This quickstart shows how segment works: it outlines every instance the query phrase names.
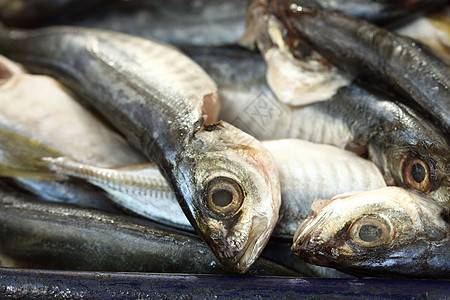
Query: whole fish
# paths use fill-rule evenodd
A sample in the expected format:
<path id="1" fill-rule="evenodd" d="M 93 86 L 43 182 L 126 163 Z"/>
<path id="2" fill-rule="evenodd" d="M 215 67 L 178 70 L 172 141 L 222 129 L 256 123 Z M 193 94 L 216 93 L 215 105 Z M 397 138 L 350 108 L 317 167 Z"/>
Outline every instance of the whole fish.
<path id="1" fill-rule="evenodd" d="M 385 92 L 390 90 L 400 94 L 409 105 L 421 109 L 444 130 L 448 137 L 450 130 L 450 67 L 444 63 L 419 43 L 409 38 L 381 28 L 368 22 L 337 12 L 330 12 L 303 6 L 294 1 L 280 1 L 272 0 L 267 3 L 267 10 L 277 16 L 277 20 L 285 25 L 291 43 L 297 38 L 303 39 L 313 48 L 335 65 L 363 80 L 370 82 L 376 87 Z"/>
<path id="2" fill-rule="evenodd" d="M 67 205 L 36 201 L 32 197 L 22 194 L 1 191 L 0 196 L 0 252 L 17 266 L 25 267 L 93 271 L 112 271 L 201 274 L 230 274 L 230 270 L 224 267 L 213 254 L 207 245 L 198 238 L 168 231 L 160 226 L 144 220 L 126 216 L 105 213 L 100 211 Z M 265 259 L 258 259 L 248 272 L 253 275 L 300 276 L 296 272 Z"/>
<path id="3" fill-rule="evenodd" d="M 241 273 L 245 272 L 263 249 L 276 223 L 280 202 L 280 195 L 278 175 L 271 156 L 257 140 L 225 122 L 213 123 L 217 114 L 216 97 L 216 85 L 198 65 L 174 48 L 157 42 L 115 32 L 66 27 L 55 27 L 32 31 L 2 30 L 0 34 L 0 52 L 10 56 L 35 71 L 54 75 L 72 89 L 106 118 L 136 147 L 158 166 L 170 184 L 190 222 L 224 264 Z"/>
<path id="4" fill-rule="evenodd" d="M 371 191 L 340 195 L 330 200 L 316 201 L 313 206 L 315 213 L 300 226 L 295 236 L 292 251 L 301 258 L 311 263 L 335 268 L 344 272 L 360 276 L 382 276 L 418 278 L 431 278 L 450 279 L 450 213 L 448 207 L 444 207 L 422 195 L 396 187 L 388 187 Z"/>
<path id="5" fill-rule="evenodd" d="M 117 1 L 103 4 L 99 10 L 93 10 L 64 19 L 60 18 L 53 21 L 54 24 L 61 24 L 111 30 L 163 41 L 174 45 L 185 46 L 190 45 L 205 46 L 229 44 L 236 44 L 245 31 L 245 17 L 248 0 L 230 0 L 226 1 L 214 0 L 185 1 L 180 0 L 134 0 L 130 1 Z"/>
<path id="6" fill-rule="evenodd" d="M 21 66 L 1 56 L 0 57 L 0 127 L 28 137 L 51 147 L 84 163 L 89 163 L 105 167 L 113 167 L 146 163 L 149 161 L 143 155 L 127 144 L 122 137 L 100 121 L 98 117 L 77 102 L 75 98 L 57 81 L 47 76 L 27 74 Z M 71 203 L 76 203 L 88 206 L 117 211 L 116 207 L 112 205 L 100 191 L 80 182 L 67 181 L 46 181 L 23 178 L 15 179 L 25 188 L 47 200 Z M 19 148 L 12 151 L 20 151 Z"/>
<path id="7" fill-rule="evenodd" d="M 268 139 L 297 138 L 319 143 L 330 144 L 350 150 L 362 156 L 366 156 L 380 168 L 388 185 L 396 185 L 417 190 L 427 194 L 445 205 L 450 205 L 450 160 L 448 153 L 450 148 L 448 138 L 442 134 L 438 127 L 416 111 L 390 97 L 374 91 L 369 91 L 356 84 L 341 89 L 330 100 L 316 103 L 300 108 L 295 108 L 278 102 L 267 86 L 264 77 L 264 61 L 253 53 L 240 49 L 222 49 L 203 51 L 192 50 L 188 52 L 218 83 L 224 111 L 220 113 L 222 119 L 231 123 L 259 139 Z M 232 72 L 234 67 L 237 73 Z"/>

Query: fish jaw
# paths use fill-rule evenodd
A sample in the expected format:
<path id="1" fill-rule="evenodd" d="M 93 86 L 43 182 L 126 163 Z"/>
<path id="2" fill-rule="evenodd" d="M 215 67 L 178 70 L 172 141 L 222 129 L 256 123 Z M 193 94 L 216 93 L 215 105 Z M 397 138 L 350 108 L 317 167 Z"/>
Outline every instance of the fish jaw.
<path id="1" fill-rule="evenodd" d="M 193 178 L 188 178 L 194 187 L 193 192 L 188 189 L 182 191 L 185 198 L 189 199 L 183 208 L 190 221 L 221 262 L 235 272 L 244 273 L 258 257 L 266 245 L 278 219 L 278 214 L 281 201 L 281 197 L 278 173 L 271 154 L 265 149 L 259 141 L 228 124 L 224 122 L 219 122 L 203 129 L 196 133 L 192 144 L 181 165 L 182 169 L 188 169 L 190 165 L 195 164 L 198 171 Z M 231 200 L 229 204 L 216 204 L 214 197 L 216 191 L 220 193 L 230 189 Z"/>

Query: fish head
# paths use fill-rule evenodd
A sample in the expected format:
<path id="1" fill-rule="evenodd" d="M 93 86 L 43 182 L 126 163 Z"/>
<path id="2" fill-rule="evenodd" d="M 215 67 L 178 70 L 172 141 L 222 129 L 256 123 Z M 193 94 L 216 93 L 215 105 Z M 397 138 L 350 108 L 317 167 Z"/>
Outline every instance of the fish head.
<path id="1" fill-rule="evenodd" d="M 449 223 L 442 217 L 442 213 L 445 208 L 434 201 L 417 193 L 397 187 L 386 187 L 370 191 L 350 193 L 337 196 L 330 200 L 320 203 L 314 202 L 313 206 L 314 214 L 302 223 L 296 231 L 291 249 L 294 254 L 311 263 L 323 266 L 333 267 L 342 271 L 358 275 L 383 274 L 383 272 L 404 273 L 418 267 L 417 260 L 426 260 L 425 256 L 433 243 L 448 239 Z"/>
<path id="2" fill-rule="evenodd" d="M 194 162 L 196 166 L 196 172 L 192 179 L 195 192 L 184 195 L 190 198 L 187 207 L 193 224 L 221 262 L 236 272 L 244 273 L 257 258 L 265 246 L 277 221 L 281 198 L 277 169 L 269 152 L 257 140 L 225 122 L 219 122 L 202 129 L 195 135 L 189 160 Z"/>
<path id="3" fill-rule="evenodd" d="M 394 104 L 385 100 L 382 108 L 392 111 L 395 118 L 392 122 L 386 122 L 378 128 L 377 133 L 372 139 L 379 139 L 370 145 L 369 151 L 371 158 L 384 172 L 384 176 L 388 185 L 394 185 L 414 190 L 430 197 L 444 205 L 450 205 L 450 159 L 449 152 L 450 146 L 448 138 L 438 127 L 406 106 L 400 103 Z"/>

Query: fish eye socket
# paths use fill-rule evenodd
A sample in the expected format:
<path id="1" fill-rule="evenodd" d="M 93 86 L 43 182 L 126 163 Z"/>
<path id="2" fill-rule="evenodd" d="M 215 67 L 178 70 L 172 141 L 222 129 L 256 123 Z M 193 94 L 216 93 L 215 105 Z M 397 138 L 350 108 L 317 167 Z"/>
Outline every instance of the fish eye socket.
<path id="1" fill-rule="evenodd" d="M 403 176 L 404 181 L 407 187 L 415 189 L 420 191 L 425 192 L 429 191 L 432 185 L 430 167 L 425 161 L 420 158 L 416 157 L 412 159 L 407 159 L 403 164 L 402 170 Z"/>
<path id="2" fill-rule="evenodd" d="M 244 198 L 244 194 L 242 189 L 240 185 L 234 180 L 230 178 L 221 176 L 211 179 L 207 184 L 205 190 L 205 196 L 207 204 L 210 210 L 216 215 L 220 217 L 229 217 L 234 215 L 238 212 L 242 205 Z"/>
<path id="3" fill-rule="evenodd" d="M 366 216 L 355 221 L 351 226 L 349 235 L 353 242 L 354 242 L 360 246 L 369 248 L 378 246 L 389 243 L 392 238 L 391 229 L 390 225 L 384 219 L 373 216 Z"/>

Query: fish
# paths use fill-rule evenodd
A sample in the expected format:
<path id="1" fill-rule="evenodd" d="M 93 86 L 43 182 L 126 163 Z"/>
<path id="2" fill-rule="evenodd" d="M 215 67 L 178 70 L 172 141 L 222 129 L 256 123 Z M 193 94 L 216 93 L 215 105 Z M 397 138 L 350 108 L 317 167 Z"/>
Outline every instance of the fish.
<path id="1" fill-rule="evenodd" d="M 228 49 L 220 48 L 201 51 L 192 49 L 189 53 L 218 83 L 223 110 L 220 114 L 221 118 L 261 140 L 294 138 L 319 143 L 330 144 L 353 152 L 372 161 L 381 171 L 387 184 L 416 190 L 426 194 L 444 205 L 450 205 L 450 181 L 449 177 L 450 161 L 448 154 L 450 147 L 448 138 L 436 125 L 414 109 L 398 101 L 396 97 L 389 96 L 356 83 L 340 89 L 331 99 L 296 108 L 279 102 L 270 90 L 264 77 L 264 60 L 255 54 L 243 49 Z M 233 75 L 232 68 L 239 72 Z"/>
<path id="2" fill-rule="evenodd" d="M 449 136 L 450 128 L 450 66 L 444 63 L 419 42 L 379 27 L 366 21 L 337 12 L 330 12 L 301 5 L 293 1 L 269 1 L 266 9 L 276 15 L 278 21 L 283 24 L 291 37 L 289 42 L 293 44 L 295 37 L 303 40 L 322 55 L 330 62 L 361 80 L 370 83 L 372 87 L 376 88 L 385 93 L 398 94 L 400 99 L 408 105 L 420 110 L 443 130 L 445 135 Z"/>
<path id="3" fill-rule="evenodd" d="M 20 65 L 0 55 L 0 111 L 0 127 L 35 140 L 84 163 L 89 163 L 105 167 L 115 167 L 148 163 L 148 159 L 138 151 L 127 144 L 124 138 L 114 131 L 99 118 L 78 102 L 75 96 L 54 79 L 47 76 L 30 74 Z M 16 178 L 15 180 L 24 188 L 39 196 L 45 200 L 70 203 L 75 203 L 117 212 L 117 207 L 112 204 L 101 191 L 81 182 L 74 182 L 70 180 L 60 181 L 45 181 L 26 178 Z M 61 126 L 62 122 L 66 126 Z"/>
<path id="4" fill-rule="evenodd" d="M 26 31 L 3 29 L 0 34 L 0 52 L 25 65 L 29 70 L 53 75 L 103 116 L 120 132 L 126 137 L 129 143 L 144 153 L 148 159 L 156 164 L 173 189 L 182 208 L 192 225 L 207 243 L 221 262 L 240 273 L 244 273 L 264 248 L 277 221 L 280 202 L 280 191 L 277 171 L 271 156 L 259 141 L 224 121 L 214 123 L 217 115 L 216 85 L 198 65 L 172 46 L 120 33 L 91 29 L 67 27 L 49 27 L 42 29 Z"/>
<path id="5" fill-rule="evenodd" d="M 36 141 L 4 130 L 0 128 L 0 151 L 4 159 L 0 159 L 0 176 L 12 177 L 17 176 L 61 180 L 71 177 L 88 182 L 104 190 L 113 201 L 126 209 L 153 221 L 184 230 L 194 231 L 182 211 L 175 196 L 168 183 L 155 166 L 150 164 L 114 169 L 98 167 L 81 163 Z M 309 216 L 311 212 L 310 207 L 314 199 L 330 197 L 340 193 L 356 190 L 368 190 L 386 186 L 382 174 L 374 164 L 348 151 L 332 146 L 292 139 L 261 142 L 272 154 L 280 176 L 281 202 L 278 221 L 272 233 L 272 237 L 291 239 L 301 221 Z"/>
<path id="6" fill-rule="evenodd" d="M 248 0 L 230 0 L 226 1 L 214 0 L 185 1 L 179 0 L 162 1 L 158 0 L 137 0 L 133 1 L 119 1 L 104 3 L 99 10 L 90 10 L 68 18 L 52 20 L 53 25 L 67 25 L 111 30 L 139 36 L 150 39 L 154 39 L 178 46 L 206 46 L 236 44 L 245 31 L 245 17 Z"/>
<path id="7" fill-rule="evenodd" d="M 0 228 L 0 253 L 17 267 L 88 271 L 141 272 L 201 274 L 232 274 L 232 271 L 221 264 L 205 243 L 196 236 L 172 230 L 142 219 L 129 216 L 109 213 L 73 205 L 38 201 L 35 197 L 13 191 L 3 190 L 0 193 Z M 299 273 L 265 259 L 260 258 L 247 272 L 252 275 L 289 276 L 302 276 Z"/>
<path id="8" fill-rule="evenodd" d="M 313 205 L 314 214 L 300 225 L 293 239 L 292 250 L 294 254 L 311 263 L 335 268 L 344 272 L 358 276 L 373 277 L 392 277 L 450 279 L 450 222 L 449 209 L 420 194 L 397 187 L 387 187 L 370 191 L 351 193 L 339 195 L 329 200 L 316 200 Z"/>

